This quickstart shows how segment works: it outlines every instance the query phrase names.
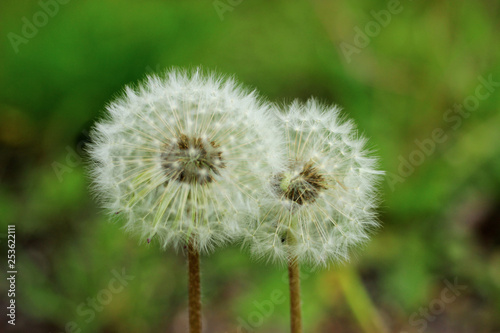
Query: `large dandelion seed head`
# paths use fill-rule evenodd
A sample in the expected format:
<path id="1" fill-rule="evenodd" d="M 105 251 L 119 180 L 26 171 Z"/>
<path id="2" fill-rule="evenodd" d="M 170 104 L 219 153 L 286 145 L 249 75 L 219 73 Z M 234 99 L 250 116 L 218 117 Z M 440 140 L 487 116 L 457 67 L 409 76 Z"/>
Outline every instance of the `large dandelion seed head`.
<path id="1" fill-rule="evenodd" d="M 212 74 L 204 75 L 199 70 L 188 74 L 175 70 L 167 73 L 165 78 L 151 76 L 136 90 L 127 87 L 125 94 L 108 106 L 106 119 L 96 124 L 92 134 L 90 154 L 94 162 L 91 168 L 95 191 L 109 212 L 124 219 L 126 229 L 139 234 L 143 240 L 159 240 L 163 246 L 172 245 L 179 249 L 191 239 L 200 251 L 208 251 L 230 239 L 239 227 L 238 217 L 255 211 L 255 193 L 268 180 L 261 175 L 276 173 L 281 162 L 279 150 L 281 143 L 267 104 L 260 102 L 253 92 L 248 92 L 237 86 L 233 80 L 227 80 Z"/>
<path id="2" fill-rule="evenodd" d="M 270 177 L 265 191 L 260 196 L 260 210 L 259 217 L 255 219 L 248 219 L 244 231 L 243 240 L 249 245 L 254 256 L 272 261 L 284 263 L 291 259 L 314 265 L 324 265 L 347 261 L 352 248 L 366 241 L 371 230 L 378 226 L 375 210 L 377 206 L 376 186 L 382 172 L 377 169 L 377 161 L 365 148 L 366 140 L 357 134 L 352 122 L 341 118 L 338 107 L 325 107 L 312 99 L 305 104 L 294 102 L 285 113 L 277 113 L 284 134 L 288 144 L 285 161 L 281 170 Z"/>

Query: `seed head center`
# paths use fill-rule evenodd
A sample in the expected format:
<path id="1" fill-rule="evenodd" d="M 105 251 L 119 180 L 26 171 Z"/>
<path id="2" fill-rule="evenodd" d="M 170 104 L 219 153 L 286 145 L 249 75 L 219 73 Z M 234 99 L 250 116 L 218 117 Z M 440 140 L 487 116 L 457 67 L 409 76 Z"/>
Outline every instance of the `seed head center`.
<path id="1" fill-rule="evenodd" d="M 308 203 L 313 203 L 317 198 L 322 190 L 326 190 L 327 186 L 324 176 L 320 173 L 319 169 L 315 167 L 313 162 L 309 161 L 300 168 L 292 167 L 289 171 L 279 174 L 274 177 L 274 188 L 276 193 L 280 196 L 301 205 Z"/>
<path id="2" fill-rule="evenodd" d="M 170 180 L 191 184 L 196 183 L 204 185 L 212 182 L 215 180 L 214 176 L 220 174 L 220 169 L 225 167 L 220 146 L 213 141 L 199 137 L 190 137 L 181 133 L 178 137 L 165 144 L 163 152 L 161 156 L 162 166 Z"/>

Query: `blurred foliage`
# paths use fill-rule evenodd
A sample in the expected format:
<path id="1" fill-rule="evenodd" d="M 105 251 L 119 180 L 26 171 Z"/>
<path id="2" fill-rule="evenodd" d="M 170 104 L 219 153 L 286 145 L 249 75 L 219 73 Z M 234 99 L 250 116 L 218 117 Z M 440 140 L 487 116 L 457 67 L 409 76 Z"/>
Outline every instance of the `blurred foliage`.
<path id="1" fill-rule="evenodd" d="M 380 218 L 384 226 L 349 266 L 311 272 L 304 266 L 302 284 L 306 332 L 416 332 L 425 329 L 410 318 L 439 298 L 447 280 L 467 285 L 467 290 L 426 323 L 425 332 L 500 332 L 500 214 L 500 90 L 496 89 L 456 126 L 445 118 L 446 111 L 475 93 L 480 77 L 500 82 L 500 2 L 491 0 L 469 1 L 400 2 L 402 10 L 348 61 L 341 48 L 342 42 L 355 45 L 356 31 L 375 19 L 372 13 L 388 9 L 389 2 L 372 0 L 335 2 L 322 0 L 282 1 L 73 1 L 59 5 L 56 13 L 16 50 L 8 36 L 12 33 L 22 36 L 23 16 L 29 21 L 42 10 L 40 2 L 7 0 L 0 3 L 0 146 L 0 237 L 2 254 L 7 252 L 5 237 L 8 224 L 17 224 L 17 332 L 70 332 L 73 321 L 82 332 L 185 332 L 186 316 L 185 256 L 171 250 L 161 251 L 154 242 L 148 246 L 123 233 L 118 224 L 110 224 L 89 195 L 83 148 L 91 124 L 102 114 L 104 106 L 128 84 L 134 84 L 150 73 L 174 66 L 209 68 L 228 73 L 278 103 L 315 96 L 325 101 L 339 104 L 369 138 L 389 176 L 381 189 L 384 199 Z M 285 269 L 251 261 L 235 245 L 203 259 L 204 320 L 207 332 L 235 332 L 243 322 L 257 325 L 259 332 L 288 332 L 288 293 Z M 420 147 L 415 143 L 430 139 L 435 128 L 442 128 L 447 138 L 409 175 L 391 183 L 402 162 Z M 89 313 L 88 299 L 103 295 L 115 273 L 123 271 L 134 278 L 101 309 Z M 6 279 L 0 279 L 0 305 L 7 306 Z M 2 331 L 12 329 L 3 318 L 0 324 Z M 273 299 L 281 301 L 262 310 Z"/>

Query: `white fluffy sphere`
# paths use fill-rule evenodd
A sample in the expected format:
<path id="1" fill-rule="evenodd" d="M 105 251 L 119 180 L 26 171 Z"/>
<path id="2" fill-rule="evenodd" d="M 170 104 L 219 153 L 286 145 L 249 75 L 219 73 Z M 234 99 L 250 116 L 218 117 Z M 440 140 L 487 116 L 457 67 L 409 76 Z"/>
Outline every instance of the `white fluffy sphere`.
<path id="1" fill-rule="evenodd" d="M 93 161 L 91 172 L 94 190 L 109 213 L 124 218 L 126 229 L 139 234 L 143 240 L 159 240 L 163 246 L 173 245 L 177 249 L 187 244 L 188 240 L 193 240 L 199 251 L 206 252 L 232 238 L 239 226 L 238 217 L 255 211 L 255 197 L 267 180 L 263 175 L 273 174 L 279 169 L 281 139 L 273 117 L 269 115 L 270 105 L 260 102 L 254 92 L 248 92 L 241 88 L 231 79 L 225 79 L 213 74 L 205 75 L 199 70 L 189 73 L 174 70 L 167 72 L 165 79 L 152 75 L 135 90 L 127 87 L 125 94 L 108 105 L 106 118 L 97 123 L 91 134 L 92 142 L 89 151 Z"/>
<path id="2" fill-rule="evenodd" d="M 260 196 L 260 212 L 258 218 L 248 218 L 243 229 L 243 240 L 250 248 L 253 255 L 259 258 L 285 263 L 291 259 L 314 265 L 324 265 L 348 260 L 351 249 L 367 240 L 370 231 L 378 225 L 375 212 L 378 203 L 376 190 L 376 186 L 383 172 L 377 169 L 377 160 L 369 154 L 365 148 L 366 140 L 357 134 L 352 122 L 343 120 L 337 107 L 324 106 L 312 99 L 305 104 L 295 102 L 284 112 L 277 112 L 282 131 L 288 143 L 282 169 L 271 177 L 265 190 Z"/>

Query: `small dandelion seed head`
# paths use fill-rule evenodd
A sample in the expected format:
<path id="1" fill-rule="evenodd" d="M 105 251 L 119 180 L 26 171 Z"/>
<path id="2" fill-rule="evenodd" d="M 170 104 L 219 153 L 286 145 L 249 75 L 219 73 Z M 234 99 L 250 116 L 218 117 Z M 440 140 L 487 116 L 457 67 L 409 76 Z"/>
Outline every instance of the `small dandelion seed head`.
<path id="1" fill-rule="evenodd" d="M 266 260 L 286 264 L 291 256 L 300 262 L 320 266 L 347 261 L 353 250 L 367 240 L 371 231 L 378 226 L 375 210 L 378 202 L 376 188 L 382 174 L 377 168 L 377 161 L 365 147 L 366 140 L 358 135 L 352 122 L 342 117 L 338 108 L 325 106 L 312 99 L 304 104 L 296 102 L 287 107 L 286 114 L 278 113 L 276 118 L 280 120 L 282 130 L 287 141 L 286 153 L 280 170 L 270 176 L 266 190 L 256 196 L 259 198 L 259 216 L 254 219 L 247 219 L 245 229 L 250 231 L 242 236 L 244 244 L 248 244 L 253 256 Z"/>

